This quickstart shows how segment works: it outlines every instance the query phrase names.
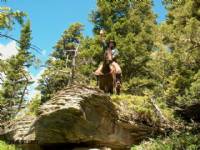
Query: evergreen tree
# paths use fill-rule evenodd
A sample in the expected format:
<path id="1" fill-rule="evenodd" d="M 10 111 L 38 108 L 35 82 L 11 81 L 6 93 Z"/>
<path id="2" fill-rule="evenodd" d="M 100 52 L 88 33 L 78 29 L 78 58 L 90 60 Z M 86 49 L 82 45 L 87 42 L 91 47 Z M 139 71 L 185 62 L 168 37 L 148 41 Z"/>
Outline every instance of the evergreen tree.
<path id="1" fill-rule="evenodd" d="M 71 82 L 71 70 L 73 66 L 72 65 L 72 59 L 74 55 L 74 50 L 76 49 L 77 45 L 83 37 L 81 32 L 83 28 L 83 26 L 79 23 L 75 23 L 70 26 L 67 30 L 65 30 L 63 34 L 54 47 L 54 50 L 51 56 L 46 63 L 47 67 L 42 75 L 38 88 L 41 92 L 42 96 L 42 103 L 50 98 L 52 94 L 66 86 Z"/>
<path id="2" fill-rule="evenodd" d="M 21 24 L 23 24 L 23 17 L 27 16 L 26 15 L 24 12 L 20 11 L 13 11 L 11 8 L 7 7 L 2 7 L 1 5 L 0 10 L 0 30 L 5 29 L 12 29 L 12 27 L 15 22 L 16 21 Z"/>
<path id="3" fill-rule="evenodd" d="M 32 65 L 33 61 L 33 55 L 28 51 L 30 47 L 31 36 L 30 21 L 27 22 L 27 23 L 23 25 L 23 27 L 21 31 L 20 42 L 18 49 L 18 54 L 15 56 L 13 56 L 4 62 L 4 66 L 6 66 L 6 69 L 4 70 L 5 76 L 5 78 L 2 84 L 2 93 L 3 99 L 6 101 L 4 102 L 8 104 L 11 109 L 13 106 L 17 106 L 19 111 L 20 110 L 23 103 L 26 98 L 28 87 L 32 82 L 31 83 L 31 78 L 29 72 L 27 71 L 30 66 Z"/>
<path id="4" fill-rule="evenodd" d="M 199 52 L 200 45 L 200 16 L 199 12 L 200 2 L 197 0 L 179 1 L 175 1 L 177 2 L 165 0 L 166 7 L 169 11 L 166 27 L 167 26 L 168 33 L 163 40 L 163 41 L 168 47 L 172 54 L 173 60 L 174 65 L 173 72 L 169 77 L 168 83 L 168 87 L 165 93 L 166 99 L 177 103 L 185 103 L 193 101 L 198 99 L 196 96 L 200 95 L 197 89 L 199 86 L 199 80 L 200 58 L 199 59 L 200 51 Z"/>
<path id="5" fill-rule="evenodd" d="M 150 55 L 154 48 L 154 40 L 153 42 L 154 29 L 156 25 L 155 16 L 152 11 L 152 1 L 149 0 L 145 1 L 131 1 L 127 0 L 122 2 L 123 1 L 117 1 L 97 0 L 97 9 L 90 14 L 90 19 L 94 24 L 94 32 L 95 34 L 93 39 L 89 38 L 85 39 L 85 42 L 83 42 L 80 55 L 79 55 L 85 63 L 82 64 L 82 71 L 87 74 L 92 73 L 102 60 L 103 53 L 102 48 L 100 42 L 99 31 L 103 28 L 106 32 L 106 40 L 113 39 L 116 41 L 118 50 L 120 54 L 118 62 L 122 68 L 123 81 L 129 81 L 129 89 L 133 89 L 136 87 L 142 87 L 135 93 L 141 94 L 146 85 L 153 86 L 149 77 L 149 70 L 146 65 L 150 59 Z M 143 84 L 144 86 L 139 86 Z M 130 91 L 134 92 L 133 90 Z"/>

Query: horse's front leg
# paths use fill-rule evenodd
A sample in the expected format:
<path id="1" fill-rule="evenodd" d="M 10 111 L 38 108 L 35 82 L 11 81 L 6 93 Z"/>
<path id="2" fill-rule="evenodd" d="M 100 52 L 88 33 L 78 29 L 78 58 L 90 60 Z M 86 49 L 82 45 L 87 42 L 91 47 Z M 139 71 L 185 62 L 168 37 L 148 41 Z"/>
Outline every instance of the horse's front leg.
<path id="1" fill-rule="evenodd" d="M 117 84 L 116 71 L 114 67 L 113 67 L 111 71 L 112 79 L 113 83 L 112 81 L 112 91 L 117 94 L 119 95 L 118 92 L 117 88 Z"/>

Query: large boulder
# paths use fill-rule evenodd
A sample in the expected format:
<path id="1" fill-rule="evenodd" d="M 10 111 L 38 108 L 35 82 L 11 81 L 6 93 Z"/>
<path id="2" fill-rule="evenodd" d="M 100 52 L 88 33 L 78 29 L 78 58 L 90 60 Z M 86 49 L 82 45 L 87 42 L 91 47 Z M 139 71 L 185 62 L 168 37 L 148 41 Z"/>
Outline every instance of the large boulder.
<path id="1" fill-rule="evenodd" d="M 110 97 L 98 89 L 81 86 L 72 86 L 62 90 L 56 94 L 52 99 L 41 105 L 38 116 L 27 116 L 9 123 L 5 123 L 0 132 L 0 138 L 8 141 L 12 143 L 21 144 L 23 148 L 28 150 L 51 149 L 67 149 L 72 149 L 75 147 L 87 146 L 94 147 L 109 147 L 113 149 L 126 149 L 130 148 L 132 144 L 136 144 L 148 136 L 154 133 L 156 129 L 155 128 L 136 121 L 139 118 L 133 117 L 134 114 L 120 107 L 120 109 L 115 106 Z"/>

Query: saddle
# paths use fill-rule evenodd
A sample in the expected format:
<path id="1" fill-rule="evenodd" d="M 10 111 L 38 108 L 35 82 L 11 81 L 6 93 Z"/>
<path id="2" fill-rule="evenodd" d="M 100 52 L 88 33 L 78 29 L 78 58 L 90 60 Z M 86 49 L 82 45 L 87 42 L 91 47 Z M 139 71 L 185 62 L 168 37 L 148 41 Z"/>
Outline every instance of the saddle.
<path id="1" fill-rule="evenodd" d="M 110 64 L 111 71 L 114 66 L 115 71 L 116 69 L 116 74 L 121 74 L 122 72 L 120 67 L 119 64 L 114 61 Z M 101 63 L 98 68 L 94 73 L 96 76 L 103 75 L 102 71 L 103 65 L 102 63 Z"/>

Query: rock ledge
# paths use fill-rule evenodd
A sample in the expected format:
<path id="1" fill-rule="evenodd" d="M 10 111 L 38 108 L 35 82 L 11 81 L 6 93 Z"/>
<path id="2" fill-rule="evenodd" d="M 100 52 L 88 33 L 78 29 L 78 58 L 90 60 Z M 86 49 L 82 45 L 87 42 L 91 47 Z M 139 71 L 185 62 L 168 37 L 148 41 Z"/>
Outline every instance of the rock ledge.
<path id="1" fill-rule="evenodd" d="M 18 120 L 12 121 L 14 122 L 5 123 L 3 129 L 0 130 L 0 138 L 13 143 L 21 144 L 24 149 L 32 150 L 47 149 L 52 149 L 59 146 L 68 147 L 73 147 L 77 145 L 95 147 L 101 147 L 105 146 L 114 149 L 126 149 L 130 148 L 132 144 L 136 144 L 146 137 L 146 136 L 154 133 L 155 129 L 143 124 L 138 124 L 135 121 L 125 117 L 122 118 L 109 96 L 97 89 L 84 86 L 71 86 L 60 91 L 49 101 L 41 105 L 38 117 L 30 116 L 26 116 Z"/>

